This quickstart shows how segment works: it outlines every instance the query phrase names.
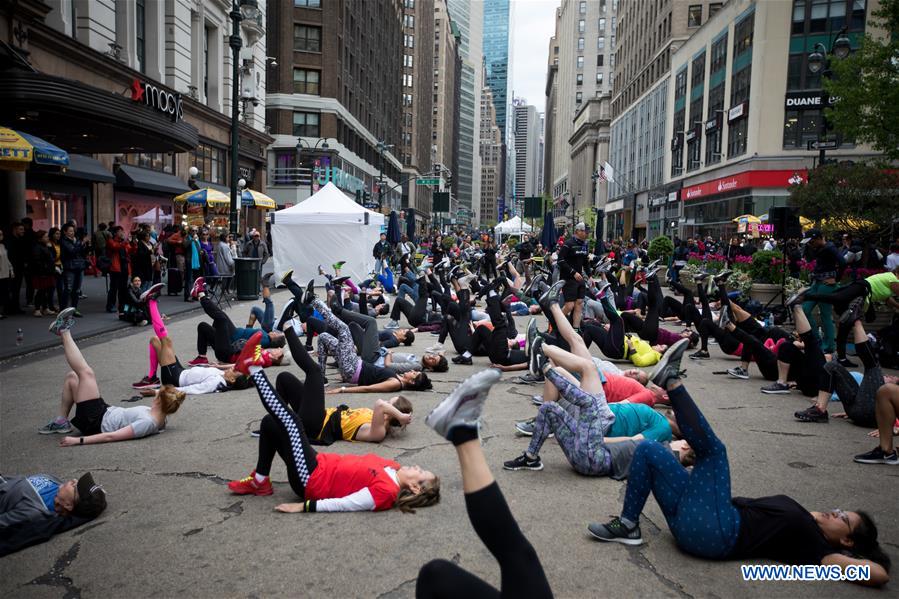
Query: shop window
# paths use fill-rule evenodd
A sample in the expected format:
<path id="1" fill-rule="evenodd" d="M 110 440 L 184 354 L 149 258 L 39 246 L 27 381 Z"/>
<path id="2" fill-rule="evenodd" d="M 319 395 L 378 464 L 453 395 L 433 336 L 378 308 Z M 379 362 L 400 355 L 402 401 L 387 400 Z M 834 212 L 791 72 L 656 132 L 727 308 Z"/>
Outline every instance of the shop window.
<path id="1" fill-rule="evenodd" d="M 86 211 L 87 193 L 70 192 L 62 193 L 31 189 L 25 189 L 25 207 L 27 216 L 33 220 L 34 230 L 48 230 L 52 227 L 61 228 L 66 221 L 73 220 L 82 226 L 86 221 Z"/>
<path id="2" fill-rule="evenodd" d="M 321 8 L 321 0 L 294 0 L 294 7 L 311 8 Z"/>
<path id="3" fill-rule="evenodd" d="M 298 93 L 316 95 L 320 95 L 320 71 L 294 68 L 293 75 L 294 92 Z"/>
<path id="4" fill-rule="evenodd" d="M 224 184 L 227 170 L 226 165 L 226 151 L 222 148 L 209 145 L 201 142 L 190 154 L 190 158 L 191 166 L 195 166 L 199 171 L 196 179 L 213 183 Z"/>
<path id="5" fill-rule="evenodd" d="M 294 50 L 305 52 L 321 52 L 321 28 L 307 25 L 294 25 Z"/>
<path id="6" fill-rule="evenodd" d="M 116 193 L 115 203 L 116 209 L 115 222 L 127 231 L 133 230 L 140 225 L 149 225 L 159 231 L 169 225 L 173 224 L 173 205 L 170 199 L 157 199 L 120 191 Z"/>
<path id="7" fill-rule="evenodd" d="M 293 136 L 300 137 L 320 137 L 320 117 L 319 113 L 300 112 L 293 112 Z"/>
<path id="8" fill-rule="evenodd" d="M 688 27 L 697 27 L 701 26 L 702 20 L 702 5 L 690 5 L 688 8 Z"/>
<path id="9" fill-rule="evenodd" d="M 120 163 L 175 175 L 175 162 L 174 155 L 166 153 L 130 153 L 121 155 Z"/>

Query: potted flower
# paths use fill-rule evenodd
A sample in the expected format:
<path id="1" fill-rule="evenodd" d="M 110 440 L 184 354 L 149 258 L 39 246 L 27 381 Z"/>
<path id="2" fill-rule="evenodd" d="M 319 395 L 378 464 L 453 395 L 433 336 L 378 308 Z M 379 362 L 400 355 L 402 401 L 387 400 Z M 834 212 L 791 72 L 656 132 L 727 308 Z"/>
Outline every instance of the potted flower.
<path id="1" fill-rule="evenodd" d="M 749 293 L 750 298 L 764 304 L 775 298 L 780 292 L 784 277 L 785 266 L 782 253 L 777 251 L 763 251 L 753 254 L 748 273 L 753 283 Z"/>

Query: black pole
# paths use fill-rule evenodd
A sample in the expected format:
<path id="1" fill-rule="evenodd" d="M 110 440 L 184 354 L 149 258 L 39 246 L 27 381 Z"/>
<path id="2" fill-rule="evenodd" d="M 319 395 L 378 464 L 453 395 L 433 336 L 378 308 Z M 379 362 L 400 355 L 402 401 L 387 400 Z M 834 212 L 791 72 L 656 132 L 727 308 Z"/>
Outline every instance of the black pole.
<path id="1" fill-rule="evenodd" d="M 242 17 L 237 3 L 232 3 L 232 10 L 229 15 L 232 21 L 232 34 L 229 38 L 229 45 L 232 51 L 232 95 L 231 118 L 231 176 L 230 199 L 229 230 L 236 238 L 238 231 L 238 211 L 239 207 L 238 186 L 239 171 L 238 166 L 239 132 L 239 107 L 238 109 L 240 87 L 239 80 L 239 54 L 242 44 L 240 36 L 240 23 Z"/>
<path id="2" fill-rule="evenodd" d="M 819 128 L 820 133 L 818 142 L 819 146 L 819 166 L 824 166 L 826 158 L 826 151 L 824 146 L 827 129 L 825 111 L 828 95 L 824 88 L 823 81 L 820 101 L 821 109 L 821 124 Z M 826 69 L 823 75 L 825 79 L 829 79 L 830 75 L 829 69 Z"/>

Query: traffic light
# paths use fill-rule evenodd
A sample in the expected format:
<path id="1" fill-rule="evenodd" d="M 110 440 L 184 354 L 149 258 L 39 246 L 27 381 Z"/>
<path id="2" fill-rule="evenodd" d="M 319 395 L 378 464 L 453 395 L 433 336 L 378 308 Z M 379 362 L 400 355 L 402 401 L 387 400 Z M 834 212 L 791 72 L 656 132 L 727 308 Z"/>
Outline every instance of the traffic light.
<path id="1" fill-rule="evenodd" d="M 366 190 L 363 193 L 363 205 L 367 207 L 370 205 L 371 201 L 371 196 L 370 191 Z"/>
<path id="2" fill-rule="evenodd" d="M 363 201 L 362 196 L 362 192 L 360 189 L 356 189 L 355 192 L 355 200 L 357 204 L 362 205 Z"/>

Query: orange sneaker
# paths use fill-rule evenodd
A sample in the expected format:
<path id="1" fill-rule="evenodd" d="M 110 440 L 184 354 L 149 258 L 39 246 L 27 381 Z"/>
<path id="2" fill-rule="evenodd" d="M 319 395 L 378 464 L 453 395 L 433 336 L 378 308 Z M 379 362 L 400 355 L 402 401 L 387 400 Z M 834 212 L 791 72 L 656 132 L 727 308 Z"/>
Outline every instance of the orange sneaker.
<path id="1" fill-rule="evenodd" d="M 255 480 L 255 470 L 253 470 L 249 476 L 243 479 L 229 482 L 228 487 L 232 493 L 240 495 L 248 495 L 267 496 L 273 494 L 273 489 L 270 478 L 267 477 L 264 482 L 260 483 Z"/>
<path id="2" fill-rule="evenodd" d="M 249 368 L 252 366 L 263 366 L 261 342 L 262 336 L 262 331 L 256 331 L 247 341 L 237 358 L 234 365 L 234 369 L 249 377 Z"/>

